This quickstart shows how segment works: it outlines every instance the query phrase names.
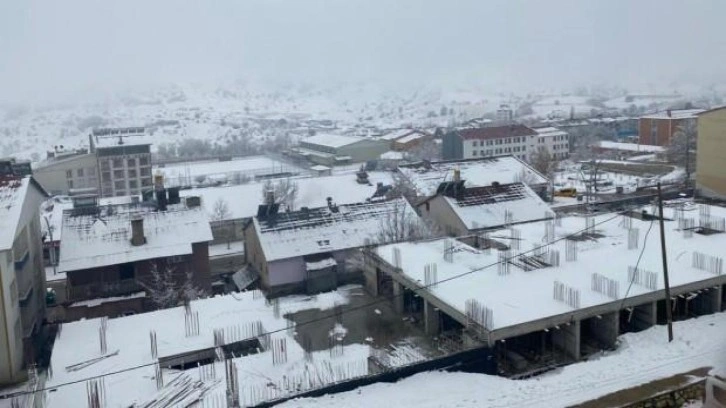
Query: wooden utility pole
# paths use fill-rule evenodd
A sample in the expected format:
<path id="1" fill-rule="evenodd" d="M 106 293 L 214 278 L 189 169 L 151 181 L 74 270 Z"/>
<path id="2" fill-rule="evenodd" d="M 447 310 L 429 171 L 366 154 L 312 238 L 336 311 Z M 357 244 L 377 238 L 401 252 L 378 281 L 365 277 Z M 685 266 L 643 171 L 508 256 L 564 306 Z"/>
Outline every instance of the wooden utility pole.
<path id="1" fill-rule="evenodd" d="M 660 181 L 657 185 L 659 215 L 660 236 L 663 268 L 665 292 L 665 300 L 669 342 L 673 341 L 672 316 L 671 295 L 670 291 L 666 250 L 666 246 L 664 224 L 663 202 Z"/>

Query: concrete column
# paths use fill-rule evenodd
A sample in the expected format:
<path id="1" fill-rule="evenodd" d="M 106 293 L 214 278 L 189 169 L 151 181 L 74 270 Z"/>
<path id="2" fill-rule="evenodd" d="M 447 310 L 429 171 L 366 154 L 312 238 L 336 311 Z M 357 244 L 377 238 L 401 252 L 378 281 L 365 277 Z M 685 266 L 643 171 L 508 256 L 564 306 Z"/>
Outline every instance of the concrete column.
<path id="1" fill-rule="evenodd" d="M 366 290 L 371 296 L 376 297 L 379 295 L 379 273 L 383 273 L 373 265 L 368 265 L 367 263 L 364 267 L 364 272 L 365 286 Z"/>
<path id="2" fill-rule="evenodd" d="M 581 334 L 580 325 L 580 321 L 575 321 L 567 325 L 560 325 L 559 330 L 557 329 L 552 330 L 553 334 L 552 338 L 555 345 L 563 351 L 570 357 L 576 361 L 580 359 Z"/>
<path id="3" fill-rule="evenodd" d="M 440 312 L 435 306 L 428 302 L 424 300 L 424 313 L 425 333 L 428 335 L 438 335 L 440 330 Z"/>
<path id="4" fill-rule="evenodd" d="M 608 313 L 600 315 L 600 318 L 594 317 L 587 320 L 593 335 L 599 342 L 603 343 L 603 347 L 614 347 L 619 333 L 619 312 Z"/>
<path id="5" fill-rule="evenodd" d="M 635 306 L 631 318 L 632 327 L 637 331 L 641 331 L 651 327 L 657 323 L 657 302 L 651 302 L 641 305 Z"/>
<path id="6" fill-rule="evenodd" d="M 470 349 L 475 348 L 482 347 L 487 344 L 477 339 L 470 333 L 466 330 L 462 330 L 462 341 L 464 349 Z M 489 346 L 492 347 L 492 345 Z"/>
<path id="7" fill-rule="evenodd" d="M 717 313 L 722 311 L 723 305 L 723 287 L 719 285 L 719 286 L 714 289 L 710 289 L 708 292 L 708 296 L 710 297 L 711 305 L 711 313 Z"/>
<path id="8" fill-rule="evenodd" d="M 404 288 L 401 284 L 394 280 L 392 281 L 393 287 L 393 300 L 392 298 L 394 312 L 395 311 L 400 314 L 403 314 L 404 310 L 404 298 L 403 294 L 404 292 Z"/>

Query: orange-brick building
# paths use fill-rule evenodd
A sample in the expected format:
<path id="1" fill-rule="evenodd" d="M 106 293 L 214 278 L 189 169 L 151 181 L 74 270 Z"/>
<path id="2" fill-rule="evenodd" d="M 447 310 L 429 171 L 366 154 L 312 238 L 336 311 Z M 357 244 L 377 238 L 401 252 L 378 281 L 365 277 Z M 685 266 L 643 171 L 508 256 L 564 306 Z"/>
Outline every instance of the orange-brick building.
<path id="1" fill-rule="evenodd" d="M 644 145 L 648 145 L 665 146 L 669 145 L 673 134 L 679 130 L 679 127 L 690 121 L 697 121 L 697 114 L 703 111 L 702 109 L 685 109 L 683 110 L 668 110 L 661 112 L 640 117 L 638 125 L 639 140 L 639 144 Z"/>

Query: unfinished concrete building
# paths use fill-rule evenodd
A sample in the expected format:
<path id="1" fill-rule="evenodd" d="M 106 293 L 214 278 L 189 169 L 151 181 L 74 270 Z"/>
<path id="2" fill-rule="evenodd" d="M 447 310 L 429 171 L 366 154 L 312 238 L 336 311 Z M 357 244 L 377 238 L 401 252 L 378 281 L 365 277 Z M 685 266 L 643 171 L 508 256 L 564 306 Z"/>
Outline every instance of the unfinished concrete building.
<path id="1" fill-rule="evenodd" d="M 478 248 L 450 238 L 385 245 L 366 251 L 366 287 L 373 295 L 391 298 L 396 310 L 421 320 L 429 335 L 456 339 L 464 348 L 483 347 L 495 354 L 500 374 L 511 376 L 531 375 L 586 358 L 601 350 L 614 349 L 619 334 L 638 331 L 666 322 L 666 308 L 658 232 L 657 218 L 651 208 L 625 215 L 611 214 L 587 217 L 569 217 L 503 228 L 474 237 Z M 726 209 L 718 207 L 678 205 L 665 211 L 665 233 L 669 249 L 670 281 L 674 320 L 722 311 L 726 306 L 726 276 L 720 254 L 726 240 L 724 224 Z M 646 241 L 646 230 L 652 226 L 651 239 Z"/>

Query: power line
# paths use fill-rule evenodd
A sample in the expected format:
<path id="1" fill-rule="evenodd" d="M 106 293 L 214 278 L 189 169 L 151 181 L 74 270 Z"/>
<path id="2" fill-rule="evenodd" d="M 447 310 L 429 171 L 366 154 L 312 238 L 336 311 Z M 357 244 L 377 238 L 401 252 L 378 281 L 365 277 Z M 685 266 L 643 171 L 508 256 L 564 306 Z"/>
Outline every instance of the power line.
<path id="1" fill-rule="evenodd" d="M 647 244 L 647 240 L 653 226 L 655 219 L 651 219 L 651 222 L 649 227 L 644 238 L 643 247 L 641 250 L 636 262 L 635 267 L 632 278 L 629 283 L 628 287 L 619 307 L 621 310 L 626 300 L 634 282 L 636 279 L 638 271 L 638 267 L 644 253 Z"/>
<path id="2" fill-rule="evenodd" d="M 624 211 L 616 212 L 614 216 L 586 227 L 573 233 L 558 238 L 546 244 L 534 247 L 532 249 L 504 258 L 493 263 L 458 274 L 428 285 L 425 285 L 411 290 L 415 292 L 421 291 L 446 282 L 461 278 L 468 275 L 488 269 L 502 263 L 508 262 L 522 255 L 537 251 L 552 244 L 565 240 L 592 229 L 596 226 L 602 225 L 611 221 L 619 217 Z M 80 383 L 94 379 L 101 378 L 156 365 L 158 361 L 142 364 L 81 379 L 58 384 L 33 391 L 24 391 L 11 394 L 0 395 L 0 399 L 5 399 L 52 390 L 69 385 Z M 388 297 L 380 298 L 368 303 L 350 308 L 339 314 L 345 314 L 370 307 L 404 295 L 403 293 Z M 296 324 L 296 327 L 312 324 L 317 322 L 336 317 L 335 311 L 333 314 L 316 318 Z M 257 336 L 263 336 L 277 333 L 287 331 L 287 327 L 262 333 Z M 236 300 L 239 300 L 231 293 Z"/>

